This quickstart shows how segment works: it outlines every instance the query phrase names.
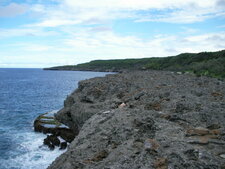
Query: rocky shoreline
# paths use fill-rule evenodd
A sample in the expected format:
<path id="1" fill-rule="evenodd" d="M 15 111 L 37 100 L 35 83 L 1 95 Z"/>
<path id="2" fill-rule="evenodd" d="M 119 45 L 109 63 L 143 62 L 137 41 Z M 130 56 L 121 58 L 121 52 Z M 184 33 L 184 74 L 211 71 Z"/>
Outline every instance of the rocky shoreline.
<path id="1" fill-rule="evenodd" d="M 41 132 L 45 134 L 46 134 L 46 138 L 43 140 L 43 144 L 49 147 L 50 150 L 54 150 L 56 148 L 54 147 L 59 147 L 60 150 L 66 149 L 69 142 L 70 144 L 74 139 L 76 135 L 72 130 L 58 121 L 56 120 L 54 116 L 55 112 L 53 111 L 54 112 L 49 112 L 42 114 L 36 118 L 33 125 L 34 127 L 34 131 L 37 132 Z"/>
<path id="2" fill-rule="evenodd" d="M 67 151 L 56 159 L 48 168 L 51 169 L 98 169 L 102 168 L 109 169 L 149 169 L 153 168 L 158 169 L 174 168 L 203 169 L 225 169 L 225 82 L 216 79 L 204 77 L 198 77 L 188 74 L 177 74 L 172 72 L 160 71 L 136 71 L 111 75 L 101 78 L 95 78 L 79 82 L 79 87 L 64 101 L 64 108 L 59 111 L 55 116 L 58 121 L 70 127 L 77 136 L 75 138 L 68 147 Z"/>

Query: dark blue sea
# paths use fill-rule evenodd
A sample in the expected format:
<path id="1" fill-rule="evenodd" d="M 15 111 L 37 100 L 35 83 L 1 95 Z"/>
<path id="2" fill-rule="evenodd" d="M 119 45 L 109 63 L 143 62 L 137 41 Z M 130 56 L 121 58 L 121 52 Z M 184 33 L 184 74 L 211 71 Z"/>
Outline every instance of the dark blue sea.
<path id="1" fill-rule="evenodd" d="M 51 151 L 43 145 L 43 140 L 46 136 L 40 133 L 35 133 L 33 130 L 33 120 L 39 115 L 46 112 L 57 110 L 63 107 L 63 102 L 67 95 L 68 95 L 78 86 L 78 81 L 94 77 L 104 76 L 107 73 L 99 72 L 90 72 L 68 71 L 44 71 L 40 69 L 0 69 L 0 169 L 44 169 L 58 156 L 65 151 L 57 150 Z"/>

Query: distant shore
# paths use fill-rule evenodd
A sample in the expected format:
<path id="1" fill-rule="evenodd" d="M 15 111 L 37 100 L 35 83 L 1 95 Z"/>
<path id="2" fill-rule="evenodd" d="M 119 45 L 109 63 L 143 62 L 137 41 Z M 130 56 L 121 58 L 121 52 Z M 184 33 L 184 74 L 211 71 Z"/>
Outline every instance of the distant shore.
<path id="1" fill-rule="evenodd" d="M 48 70 L 55 71 L 53 70 L 58 71 L 87 71 L 98 72 L 122 72 L 122 70 L 118 70 L 118 71 L 117 70 L 107 69 L 99 69 L 101 68 L 97 69 L 93 69 L 79 68 L 74 68 L 60 67 L 54 67 L 50 68 L 43 68 L 43 70 Z M 124 71 L 126 71 L 125 69 Z"/>
<path id="2" fill-rule="evenodd" d="M 61 70 L 80 71 L 84 71 L 107 72 L 122 72 L 126 71 L 149 70 L 159 70 L 172 71 L 186 73 L 191 73 L 195 74 L 199 76 L 206 76 L 218 78 L 225 78 L 225 49 L 217 52 L 212 52 L 190 53 L 185 53 L 175 56 L 156 58 L 129 59 L 107 60 L 96 60 L 86 63 L 75 65 L 71 65 L 59 66 L 48 68 L 44 68 L 44 70 Z"/>

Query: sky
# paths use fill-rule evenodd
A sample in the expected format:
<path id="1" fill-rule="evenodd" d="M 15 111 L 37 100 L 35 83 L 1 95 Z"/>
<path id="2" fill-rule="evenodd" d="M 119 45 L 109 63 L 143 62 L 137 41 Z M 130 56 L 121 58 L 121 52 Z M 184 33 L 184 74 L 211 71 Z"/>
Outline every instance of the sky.
<path id="1" fill-rule="evenodd" d="M 39 68 L 63 65 L 69 65 L 82 63 L 98 59 L 114 59 L 135 58 L 160 57 L 171 56 L 186 52 L 193 53 L 207 51 L 217 51 L 225 49 L 225 0 L 139 0 L 0 0 L 0 68 Z"/>

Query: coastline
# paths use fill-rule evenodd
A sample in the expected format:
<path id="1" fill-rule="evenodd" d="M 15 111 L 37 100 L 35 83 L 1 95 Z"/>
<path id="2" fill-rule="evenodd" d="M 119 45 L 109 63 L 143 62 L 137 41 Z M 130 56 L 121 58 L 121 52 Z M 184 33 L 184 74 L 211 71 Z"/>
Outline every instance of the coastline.
<path id="1" fill-rule="evenodd" d="M 58 110 L 63 107 L 63 102 L 67 95 L 73 91 L 78 85 L 78 81 L 98 76 L 103 76 L 107 73 L 91 72 L 76 72 L 44 71 L 40 69 L 1 69 L 1 91 L 2 95 L 0 96 L 1 104 L 1 108 L 0 112 L 1 116 L 0 121 L 1 121 L 0 130 L 1 135 L 0 144 L 0 153 L 1 169 L 17 168 L 24 169 L 33 168 L 31 169 L 47 168 L 55 158 L 65 151 L 56 149 L 50 152 L 48 146 L 43 146 L 43 141 L 47 136 L 43 134 L 34 132 L 33 127 L 33 120 L 39 115 L 45 112 L 48 112 L 52 110 Z"/>
<path id="2" fill-rule="evenodd" d="M 205 76 L 224 79 L 225 77 L 225 66 L 224 68 L 225 60 L 225 49 L 220 51 L 212 52 L 188 53 L 182 53 L 178 55 L 174 56 L 162 57 L 142 58 L 130 59 L 122 59 L 100 60 L 95 60 L 88 62 L 75 65 L 71 65 L 57 66 L 48 68 L 44 68 L 44 70 L 61 70 L 82 71 L 86 71 L 109 72 L 139 71 L 144 70 L 157 70 L 172 71 L 186 73 L 190 73 L 195 74 L 199 76 Z"/>
<path id="3" fill-rule="evenodd" d="M 33 124 L 35 133 L 36 132 L 39 132 L 45 134 L 46 134 L 46 138 L 43 140 L 43 144 L 47 146 L 51 150 L 53 150 L 58 147 L 60 151 L 66 149 L 68 144 L 72 142 L 77 134 L 78 133 L 74 133 L 69 127 L 64 125 L 55 119 L 54 114 L 57 112 L 51 111 L 53 112 L 48 112 L 40 115 L 36 118 Z"/>
<path id="4" fill-rule="evenodd" d="M 64 103 L 64 107 L 55 115 L 56 119 L 68 126 L 74 131 L 79 131 L 79 133 L 69 146 L 67 151 L 56 159 L 48 168 L 50 169 L 90 168 L 100 168 L 104 167 L 113 168 L 169 168 L 177 166 L 181 168 L 193 168 L 211 166 L 220 168 L 224 166 L 225 162 L 224 153 L 220 147 L 225 147 L 224 135 L 225 119 L 223 110 L 225 109 L 224 100 L 225 93 L 223 89 L 225 88 L 224 82 L 216 79 L 184 74 L 179 75 L 171 72 L 159 71 L 137 71 L 125 73 L 109 75 L 99 78 L 93 78 L 88 80 L 80 81 L 77 90 L 67 97 Z M 210 161 L 206 159 L 214 159 Z"/>
<path id="5" fill-rule="evenodd" d="M 79 69 L 75 68 L 74 69 L 72 68 L 57 68 L 54 67 L 50 68 L 43 68 L 43 70 L 50 71 L 81 71 L 96 72 L 104 72 L 111 73 L 109 72 L 116 73 L 120 73 L 125 72 L 130 70 L 123 69 L 125 70 L 121 70 L 105 69 L 98 69 L 100 68 L 96 69 L 87 69 L 77 68 Z"/>

